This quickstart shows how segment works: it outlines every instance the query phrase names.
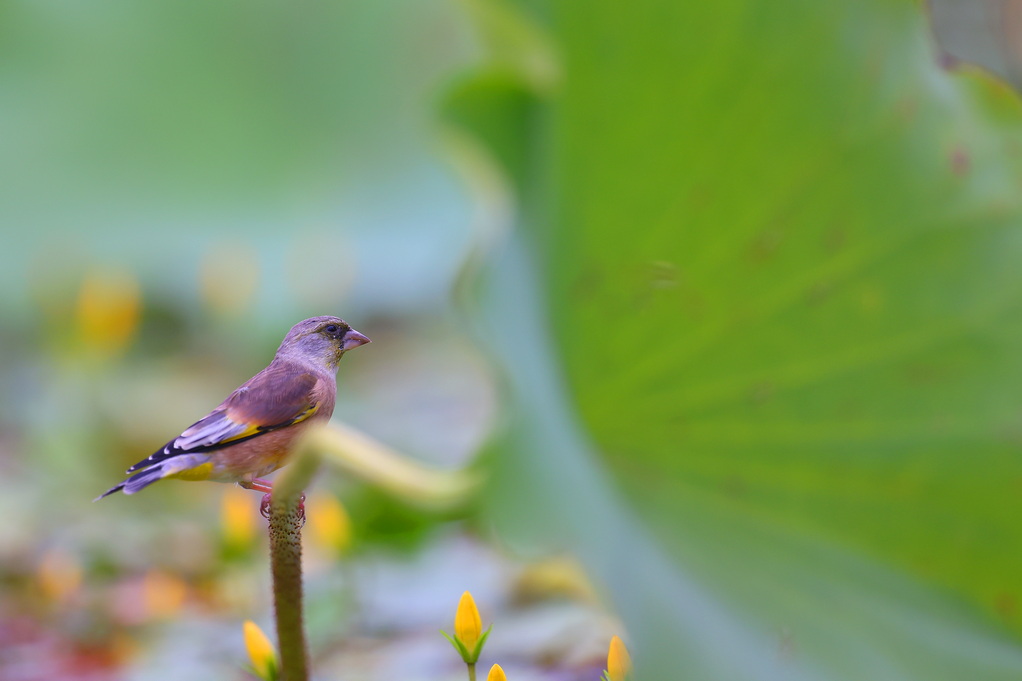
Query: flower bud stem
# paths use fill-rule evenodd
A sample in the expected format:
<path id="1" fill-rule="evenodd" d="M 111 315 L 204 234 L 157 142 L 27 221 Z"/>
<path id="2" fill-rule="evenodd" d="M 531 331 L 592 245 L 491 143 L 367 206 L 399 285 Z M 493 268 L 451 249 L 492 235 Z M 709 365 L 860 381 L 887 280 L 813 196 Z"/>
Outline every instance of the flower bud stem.
<path id="1" fill-rule="evenodd" d="M 469 681 L 476 681 L 476 666 L 473 662 L 473 664 L 467 664 Z"/>

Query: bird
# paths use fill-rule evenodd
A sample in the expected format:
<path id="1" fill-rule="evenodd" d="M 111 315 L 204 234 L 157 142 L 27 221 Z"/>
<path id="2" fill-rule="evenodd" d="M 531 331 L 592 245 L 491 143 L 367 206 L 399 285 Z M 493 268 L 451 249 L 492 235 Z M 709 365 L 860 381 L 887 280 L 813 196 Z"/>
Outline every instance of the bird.
<path id="1" fill-rule="evenodd" d="M 337 316 L 318 316 L 296 323 L 286 335 L 269 365 L 234 391 L 218 406 L 151 455 L 127 469 L 128 478 L 97 497 L 95 501 L 120 491 L 129 496 L 162 479 L 206 480 L 239 484 L 243 488 L 270 493 L 273 485 L 261 478 L 285 465 L 301 434 L 312 424 L 329 420 L 335 407 L 337 364 L 347 351 L 371 341 Z"/>

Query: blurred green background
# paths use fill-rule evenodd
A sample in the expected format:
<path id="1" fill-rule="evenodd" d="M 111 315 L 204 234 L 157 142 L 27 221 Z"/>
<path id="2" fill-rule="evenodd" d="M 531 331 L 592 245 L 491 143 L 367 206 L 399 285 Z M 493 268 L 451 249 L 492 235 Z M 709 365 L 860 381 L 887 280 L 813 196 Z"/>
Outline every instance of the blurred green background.
<path id="1" fill-rule="evenodd" d="M 375 341 L 343 362 L 336 417 L 414 459 L 446 471 L 472 466 L 488 479 L 478 498 L 438 511 L 326 469 L 310 498 L 309 555 L 310 627 L 318 679 L 459 679 L 463 673 L 435 629 L 448 626 L 460 591 L 471 589 L 495 631 L 483 663 L 501 662 L 511 679 L 598 679 L 608 636 L 623 633 L 645 679 L 1017 679 L 1021 674 L 1022 354 L 1019 200 L 1022 110 L 1015 92 L 982 70 L 941 56 L 921 3 L 887 0 L 846 3 L 534 2 L 386 0 L 374 3 L 150 3 L 144 6 L 7 3 L 0 10 L 0 344 L 0 679 L 242 679 L 241 619 L 269 624 L 268 579 L 254 496 L 213 484 L 163 483 L 136 497 L 89 500 L 266 363 L 287 327 L 308 315 L 340 314 Z"/>

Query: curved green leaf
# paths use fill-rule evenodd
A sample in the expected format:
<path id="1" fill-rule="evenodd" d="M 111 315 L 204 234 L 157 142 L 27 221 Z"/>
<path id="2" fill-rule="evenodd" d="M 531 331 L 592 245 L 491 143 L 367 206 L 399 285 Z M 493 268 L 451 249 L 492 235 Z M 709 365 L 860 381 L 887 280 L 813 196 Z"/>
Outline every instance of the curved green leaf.
<path id="1" fill-rule="evenodd" d="M 493 267 L 485 310 L 518 397 L 492 491 L 504 529 L 580 550 L 610 587 L 629 624 L 639 667 L 653 678 L 1009 679 L 1022 675 L 1022 527 L 1018 522 L 1022 492 L 1022 234 L 1019 230 L 1020 111 L 1013 93 L 981 75 L 946 73 L 936 65 L 924 16 L 914 2 L 647 2 L 633 5 L 598 1 L 534 5 L 558 49 L 564 79 L 522 133 L 530 161 L 510 164 L 522 193 L 525 227 Z"/>

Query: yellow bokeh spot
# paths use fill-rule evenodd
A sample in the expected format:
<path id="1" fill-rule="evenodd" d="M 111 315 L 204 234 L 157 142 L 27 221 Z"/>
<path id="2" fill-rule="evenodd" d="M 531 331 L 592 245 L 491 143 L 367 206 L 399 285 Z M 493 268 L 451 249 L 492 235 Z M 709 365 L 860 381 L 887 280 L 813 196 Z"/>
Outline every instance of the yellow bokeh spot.
<path id="1" fill-rule="evenodd" d="M 178 577 L 154 570 L 147 573 L 143 581 L 142 593 L 145 612 L 148 617 L 156 619 L 168 618 L 178 613 L 183 606 L 188 594 L 188 585 Z"/>
<path id="2" fill-rule="evenodd" d="M 200 272 L 200 289 L 204 303 L 215 313 L 222 316 L 237 316 L 243 314 L 254 301 L 259 282 L 260 270 L 257 252 L 249 245 L 234 241 L 218 245 L 203 257 Z"/>
<path id="3" fill-rule="evenodd" d="M 77 298 L 75 313 L 78 336 L 86 348 L 106 354 L 115 354 L 127 348 L 137 332 L 141 311 L 141 291 L 136 278 L 125 270 L 95 269 L 85 274 Z"/>
<path id="4" fill-rule="evenodd" d="M 326 550 L 342 552 L 346 551 L 351 543 L 352 530 L 350 518 L 345 508 L 337 498 L 330 494 L 317 494 L 310 496 L 305 505 L 306 511 L 307 524 L 310 540 L 314 545 Z"/>
<path id="5" fill-rule="evenodd" d="M 131 637 L 123 633 L 114 633 L 109 640 L 109 644 L 107 649 L 111 659 L 115 664 L 124 665 L 138 653 L 139 646 Z"/>
<path id="6" fill-rule="evenodd" d="M 248 619 L 243 626 L 244 639 L 247 651 L 254 670 L 261 679 L 268 680 L 274 677 L 277 666 L 277 654 L 273 645 L 258 625 Z"/>
<path id="7" fill-rule="evenodd" d="M 242 548 L 249 545 L 254 539 L 257 529 L 257 518 L 252 500 L 254 495 L 236 486 L 231 485 L 226 488 L 221 501 L 221 530 L 226 544 L 233 548 Z"/>
<path id="8" fill-rule="evenodd" d="M 527 566 L 519 575 L 515 584 L 516 597 L 531 602 L 547 600 L 551 597 L 565 597 L 587 602 L 594 602 L 598 600 L 595 589 L 577 560 L 569 557 L 554 557 Z"/>
<path id="9" fill-rule="evenodd" d="M 81 566 L 74 556 L 60 549 L 54 549 L 47 552 L 42 558 L 37 568 L 37 582 L 43 595 L 49 599 L 56 601 L 62 601 L 77 591 L 81 585 L 82 577 Z"/>
<path id="10" fill-rule="evenodd" d="M 482 632 L 481 618 L 473 598 L 469 592 L 465 591 L 460 599 L 455 618 L 454 627 L 455 636 L 465 646 L 469 653 L 473 652 Z"/>
<path id="11" fill-rule="evenodd" d="M 625 646 L 620 638 L 616 635 L 612 637 L 609 647 L 607 661 L 607 669 L 610 681 L 625 681 L 631 673 L 632 666 L 630 656 Z"/>

